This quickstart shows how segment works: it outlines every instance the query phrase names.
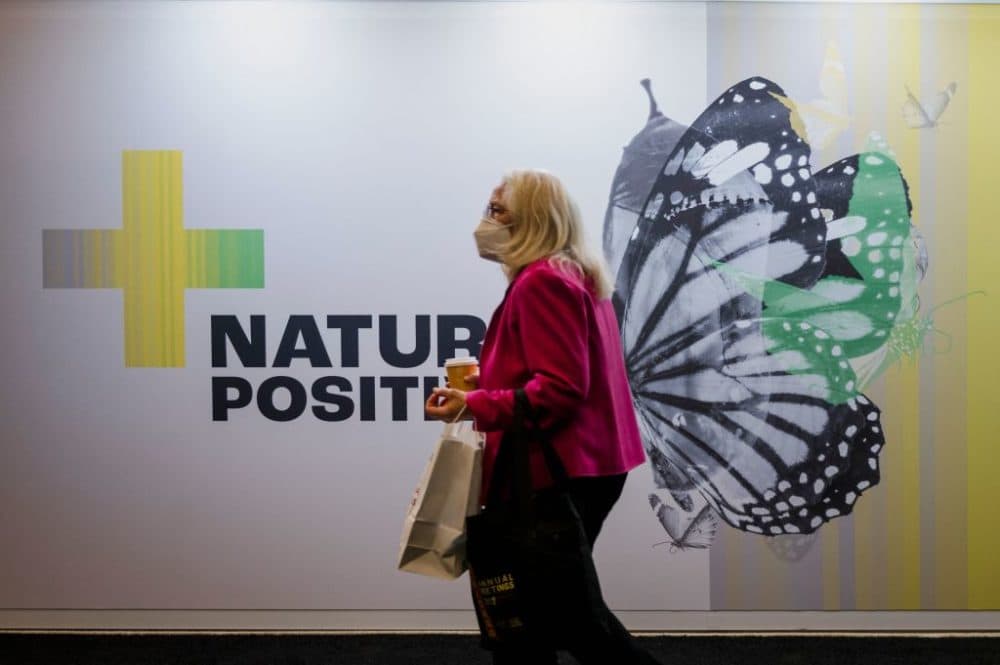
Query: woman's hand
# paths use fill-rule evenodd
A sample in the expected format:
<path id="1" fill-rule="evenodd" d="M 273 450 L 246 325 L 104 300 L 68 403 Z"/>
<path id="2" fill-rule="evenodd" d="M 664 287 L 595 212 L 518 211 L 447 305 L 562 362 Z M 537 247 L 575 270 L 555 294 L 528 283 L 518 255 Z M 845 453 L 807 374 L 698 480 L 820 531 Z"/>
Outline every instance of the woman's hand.
<path id="1" fill-rule="evenodd" d="M 432 418 L 451 421 L 456 419 L 466 408 L 466 392 L 451 388 L 434 388 L 425 405 L 425 414 Z"/>

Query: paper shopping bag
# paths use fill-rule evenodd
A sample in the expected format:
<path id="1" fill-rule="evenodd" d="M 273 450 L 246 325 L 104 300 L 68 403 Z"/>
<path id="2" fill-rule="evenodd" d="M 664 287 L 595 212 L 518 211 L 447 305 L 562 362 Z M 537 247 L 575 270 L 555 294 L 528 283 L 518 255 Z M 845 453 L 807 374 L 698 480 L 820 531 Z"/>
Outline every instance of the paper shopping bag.
<path id="1" fill-rule="evenodd" d="M 467 568 L 465 546 L 465 519 L 478 513 L 481 481 L 482 447 L 481 435 L 473 430 L 468 421 L 447 424 L 425 469 L 411 501 L 405 520 L 400 545 L 398 568 L 405 571 L 445 579 L 457 579 Z"/>

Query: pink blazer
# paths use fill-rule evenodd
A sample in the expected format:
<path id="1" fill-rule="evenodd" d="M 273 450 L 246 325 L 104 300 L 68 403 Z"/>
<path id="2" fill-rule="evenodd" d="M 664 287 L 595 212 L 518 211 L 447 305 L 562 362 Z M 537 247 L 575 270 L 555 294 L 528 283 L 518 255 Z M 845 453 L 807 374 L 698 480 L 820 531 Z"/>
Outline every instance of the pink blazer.
<path id="1" fill-rule="evenodd" d="M 544 258 L 525 267 L 510 284 L 504 298 L 492 316 L 481 350 L 479 389 L 467 393 L 467 404 L 479 431 L 486 432 L 483 466 L 483 498 L 487 492 L 503 431 L 512 425 L 515 388 L 523 388 L 534 410 L 541 415 L 541 426 L 551 431 L 551 439 L 571 478 L 622 474 L 641 464 L 645 458 L 631 399 L 615 313 L 610 299 L 597 300 L 579 277 L 561 270 Z M 536 489 L 552 484 L 539 447 L 531 446 L 532 474 Z"/>

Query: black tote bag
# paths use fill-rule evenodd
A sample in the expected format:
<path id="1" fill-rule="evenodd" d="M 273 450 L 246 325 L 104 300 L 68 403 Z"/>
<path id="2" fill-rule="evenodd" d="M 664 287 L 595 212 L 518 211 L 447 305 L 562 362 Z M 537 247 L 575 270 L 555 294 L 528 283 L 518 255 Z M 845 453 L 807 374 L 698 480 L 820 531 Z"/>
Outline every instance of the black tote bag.
<path id="1" fill-rule="evenodd" d="M 486 505 L 480 514 L 467 518 L 467 554 L 473 598 L 483 646 L 488 649 L 533 645 L 568 650 L 591 630 L 606 632 L 614 629 L 606 623 L 615 622 L 602 597 L 590 547 L 579 514 L 565 490 L 567 478 L 564 466 L 542 431 L 536 427 L 529 431 L 525 426 L 531 408 L 522 390 L 515 393 L 514 427 L 502 439 Z M 532 491 L 528 446 L 533 439 L 541 445 L 548 469 L 556 481 L 555 487 L 538 492 Z M 503 489 L 512 488 L 509 499 L 501 500 Z"/>

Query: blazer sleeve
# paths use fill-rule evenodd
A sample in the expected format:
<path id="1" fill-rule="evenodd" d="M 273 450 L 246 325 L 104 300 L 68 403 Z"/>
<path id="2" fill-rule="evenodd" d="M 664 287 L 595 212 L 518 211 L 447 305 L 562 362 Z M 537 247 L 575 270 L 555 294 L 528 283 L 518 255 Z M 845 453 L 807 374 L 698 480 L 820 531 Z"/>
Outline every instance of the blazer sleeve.
<path id="1" fill-rule="evenodd" d="M 590 320 L 589 295 L 580 284 L 554 271 L 538 270 L 524 276 L 512 290 L 508 302 L 524 359 L 530 375 L 524 389 L 542 427 L 551 428 L 570 418 L 590 391 L 589 340 Z M 513 422 L 514 389 L 476 390 L 467 394 L 467 403 L 481 431 L 507 430 Z"/>

